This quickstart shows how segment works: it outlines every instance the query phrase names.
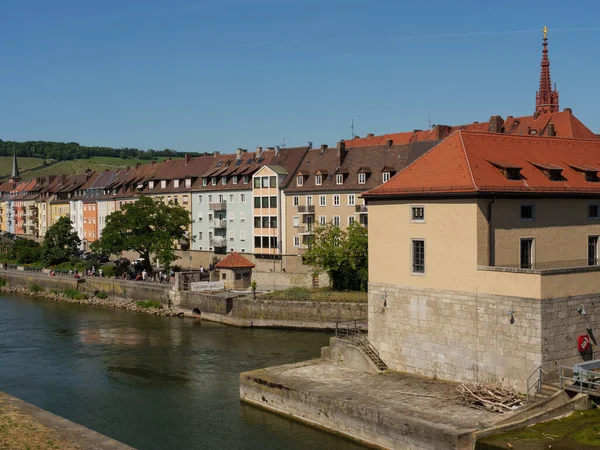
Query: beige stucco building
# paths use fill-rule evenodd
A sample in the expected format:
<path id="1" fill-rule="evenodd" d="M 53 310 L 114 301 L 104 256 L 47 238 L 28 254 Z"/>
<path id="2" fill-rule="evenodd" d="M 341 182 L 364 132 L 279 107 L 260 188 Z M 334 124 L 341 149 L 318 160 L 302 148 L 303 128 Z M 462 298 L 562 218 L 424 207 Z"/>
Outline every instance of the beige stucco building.
<path id="1" fill-rule="evenodd" d="M 502 383 L 524 392 L 527 378 L 539 365 L 553 378 L 561 365 L 569 365 L 593 357 L 593 353 L 580 353 L 577 346 L 577 336 L 598 334 L 600 321 L 600 276 L 598 262 L 598 238 L 600 234 L 600 181 L 592 160 L 600 159 L 600 143 L 546 138 L 496 136 L 462 132 L 454 135 L 384 185 L 365 194 L 369 209 L 369 338 L 391 368 L 447 379 Z"/>

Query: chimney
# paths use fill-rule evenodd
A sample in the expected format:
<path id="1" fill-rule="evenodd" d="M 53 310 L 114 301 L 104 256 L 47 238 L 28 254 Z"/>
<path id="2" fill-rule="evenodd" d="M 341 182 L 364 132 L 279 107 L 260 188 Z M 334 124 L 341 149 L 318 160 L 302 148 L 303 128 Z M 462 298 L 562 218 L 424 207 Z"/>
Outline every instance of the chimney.
<path id="1" fill-rule="evenodd" d="M 343 163 L 347 155 L 347 152 L 344 139 L 337 143 L 337 152 L 338 164 L 340 167 Z"/>
<path id="2" fill-rule="evenodd" d="M 490 117 L 489 124 L 488 132 L 491 133 L 502 133 L 502 129 L 503 127 L 504 121 L 500 115 L 495 115 Z"/>
<path id="3" fill-rule="evenodd" d="M 241 159 L 243 154 L 247 152 L 247 150 L 240 148 L 239 147 L 236 151 L 236 159 Z"/>
<path id="4" fill-rule="evenodd" d="M 556 136 L 555 126 L 553 123 L 549 123 L 548 126 L 548 128 L 547 135 L 553 137 L 551 136 Z"/>
<path id="5" fill-rule="evenodd" d="M 322 152 L 324 152 L 328 147 L 328 145 L 326 144 L 322 144 L 321 147 L 320 146 Z"/>
<path id="6" fill-rule="evenodd" d="M 308 141 L 308 149 L 312 149 L 313 147 L 313 143 L 312 141 Z"/>
<path id="7" fill-rule="evenodd" d="M 213 157 L 216 158 L 220 155 L 220 152 L 216 151 L 214 152 L 213 153 Z"/>
<path id="8" fill-rule="evenodd" d="M 390 138 L 389 137 L 386 141 L 387 148 L 389 149 L 391 148 L 393 144 L 393 140 Z"/>
<path id="9" fill-rule="evenodd" d="M 369 138 L 373 138 L 375 135 L 372 133 L 368 133 L 366 137 Z"/>
<path id="10" fill-rule="evenodd" d="M 191 159 L 189 154 L 186 153 L 185 156 L 185 166 L 187 166 L 189 164 L 190 160 Z"/>
<path id="11" fill-rule="evenodd" d="M 572 109 L 570 108 L 564 108 L 564 112 L 567 112 L 572 114 Z"/>
<path id="12" fill-rule="evenodd" d="M 280 146 L 276 146 L 275 155 L 275 156 L 279 156 L 280 154 L 281 149 Z"/>
<path id="13" fill-rule="evenodd" d="M 449 133 L 450 127 L 447 125 L 436 125 L 435 130 L 435 139 L 437 140 L 441 140 L 445 138 Z"/>
<path id="14" fill-rule="evenodd" d="M 263 148 L 261 147 L 256 147 L 255 156 L 258 157 L 260 156 L 263 150 Z"/>

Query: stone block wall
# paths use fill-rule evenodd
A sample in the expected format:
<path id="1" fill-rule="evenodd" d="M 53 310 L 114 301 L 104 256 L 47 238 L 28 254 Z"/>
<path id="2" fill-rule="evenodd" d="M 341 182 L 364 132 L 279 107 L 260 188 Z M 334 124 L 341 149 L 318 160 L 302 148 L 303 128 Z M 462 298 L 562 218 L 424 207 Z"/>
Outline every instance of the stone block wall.
<path id="1" fill-rule="evenodd" d="M 448 380 L 499 383 L 522 392 L 526 391 L 526 379 L 542 362 L 542 301 L 534 299 L 403 286 L 381 283 L 369 283 L 369 338 L 389 367 L 393 369 Z M 509 313 L 514 309 L 513 324 Z"/>
<path id="2" fill-rule="evenodd" d="M 172 295 L 172 284 L 162 284 L 139 281 L 120 280 L 120 279 L 94 277 L 85 277 L 82 284 L 80 286 L 80 290 L 92 293 L 96 291 L 104 291 L 110 295 L 134 301 L 146 301 L 150 300 L 160 302 L 164 307 L 169 307 Z"/>
<path id="3" fill-rule="evenodd" d="M 52 277 L 47 274 L 40 272 L 30 272 L 0 271 L 0 277 L 5 278 L 8 284 L 16 285 L 26 287 L 31 287 L 32 284 L 36 284 L 45 289 L 55 290 L 78 289 L 78 280 L 66 277 Z"/>

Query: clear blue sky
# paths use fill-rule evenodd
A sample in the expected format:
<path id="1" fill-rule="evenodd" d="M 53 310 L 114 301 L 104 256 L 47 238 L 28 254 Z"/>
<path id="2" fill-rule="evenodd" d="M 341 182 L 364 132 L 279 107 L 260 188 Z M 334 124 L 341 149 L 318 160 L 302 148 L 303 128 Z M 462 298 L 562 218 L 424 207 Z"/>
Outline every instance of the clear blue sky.
<path id="1" fill-rule="evenodd" d="M 575 114 L 594 131 L 600 133 L 598 76 L 600 33 L 600 4 L 595 0 L 566 1 L 562 0 L 483 2 L 479 1 L 275 0 L 3 0 L 0 4 L 2 23 L 0 30 L 0 138 L 6 140 L 41 140 L 74 141 L 87 145 L 206 151 L 278 145 L 285 136 L 288 145 L 332 143 L 349 136 L 351 119 L 355 119 L 357 134 L 406 131 L 427 128 L 429 110 L 433 124 L 456 124 L 487 120 L 491 114 L 524 115 L 533 113 L 541 53 L 541 27 L 548 25 L 552 80 L 558 84 L 561 107 L 572 107 Z"/>

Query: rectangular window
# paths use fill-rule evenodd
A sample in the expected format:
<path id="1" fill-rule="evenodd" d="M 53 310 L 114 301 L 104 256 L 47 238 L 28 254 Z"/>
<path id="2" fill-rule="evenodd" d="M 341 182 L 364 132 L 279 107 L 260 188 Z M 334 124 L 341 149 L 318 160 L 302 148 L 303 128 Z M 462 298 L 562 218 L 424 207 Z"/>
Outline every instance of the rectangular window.
<path id="1" fill-rule="evenodd" d="M 534 262 L 534 240 L 531 238 L 520 239 L 520 269 L 532 269 Z"/>
<path id="2" fill-rule="evenodd" d="M 191 186 L 191 180 L 190 178 L 186 178 L 185 181 L 185 186 L 186 188 L 190 188 Z"/>
<path id="3" fill-rule="evenodd" d="M 212 177 L 211 179 L 211 183 L 213 186 L 217 184 L 217 179 L 216 177 Z"/>
<path id="4" fill-rule="evenodd" d="M 419 274 L 425 274 L 425 240 L 412 240 L 412 273 Z"/>
<path id="5" fill-rule="evenodd" d="M 326 197 L 325 195 L 321 195 L 320 197 L 319 195 L 319 203 L 321 207 L 327 206 L 326 205 Z"/>
<path id="6" fill-rule="evenodd" d="M 326 216 L 319 216 L 319 222 L 320 226 L 325 226 L 326 224 Z"/>
<path id="7" fill-rule="evenodd" d="M 340 205 L 340 195 L 337 195 L 337 194 L 333 196 L 333 206 L 335 207 L 339 207 Z"/>
<path id="8" fill-rule="evenodd" d="M 208 202 L 211 203 L 213 202 L 213 196 L 214 195 L 210 194 L 208 196 Z"/>
<path id="9" fill-rule="evenodd" d="M 297 176 L 297 186 L 303 186 L 303 176 Z"/>
<path id="10" fill-rule="evenodd" d="M 343 174 L 336 174 L 336 184 L 340 185 L 343 184 Z"/>
<path id="11" fill-rule="evenodd" d="M 254 228 L 261 228 L 261 218 L 259 217 L 254 217 Z"/>
<path id="12" fill-rule="evenodd" d="M 182 203 L 184 204 L 188 204 L 188 195 L 186 194 L 182 196 Z"/>
<path id="13" fill-rule="evenodd" d="M 273 196 L 271 196 L 270 199 L 270 207 L 273 208 L 277 208 L 277 197 Z"/>
<path id="14" fill-rule="evenodd" d="M 246 203 L 246 194 L 242 193 L 240 195 L 240 203 Z"/>
<path id="15" fill-rule="evenodd" d="M 261 237 L 257 236 L 255 236 L 254 247 L 257 248 L 261 248 Z"/>
<path id="16" fill-rule="evenodd" d="M 358 176 L 358 183 L 361 184 L 365 184 L 366 182 L 366 173 L 359 173 Z"/>
<path id="17" fill-rule="evenodd" d="M 238 178 L 237 176 L 233 176 L 232 181 L 232 182 L 234 185 L 238 184 Z"/>
<path id="18" fill-rule="evenodd" d="M 224 195 L 223 194 L 219 194 L 218 197 L 218 202 L 220 203 L 224 203 L 225 201 Z"/>
<path id="19" fill-rule="evenodd" d="M 534 209 L 534 205 L 521 205 L 521 220 L 528 221 L 534 220 L 534 213 L 535 215 Z"/>
<path id="20" fill-rule="evenodd" d="M 293 227 L 298 228 L 300 223 L 299 216 L 294 216 L 293 219 Z"/>
<path id="21" fill-rule="evenodd" d="M 340 225 L 340 216 L 333 216 L 333 225 L 337 227 L 341 226 Z"/>
<path id="22" fill-rule="evenodd" d="M 598 265 L 598 236 L 588 236 L 588 265 L 591 266 Z"/>
<path id="23" fill-rule="evenodd" d="M 149 181 L 149 188 L 150 190 L 154 189 L 154 181 Z"/>
<path id="24" fill-rule="evenodd" d="M 277 237 L 270 237 L 270 248 L 277 249 L 278 246 L 277 241 Z"/>
<path id="25" fill-rule="evenodd" d="M 245 241 L 246 239 L 246 231 L 240 231 L 240 241 Z"/>
<path id="26" fill-rule="evenodd" d="M 226 185 L 227 181 L 227 177 L 226 176 L 222 176 L 224 177 L 221 177 L 221 183 L 222 185 Z"/>
<path id="27" fill-rule="evenodd" d="M 388 181 L 389 181 L 390 177 L 390 172 L 383 172 L 383 178 L 382 176 L 383 183 L 384 183 Z"/>
<path id="28" fill-rule="evenodd" d="M 202 223 L 203 219 L 203 212 L 199 212 L 198 215 L 198 222 L 201 223 Z"/>
<path id="29" fill-rule="evenodd" d="M 201 204 L 203 203 L 203 196 L 201 195 L 199 195 L 198 199 L 198 203 Z"/>
<path id="30" fill-rule="evenodd" d="M 161 187 L 162 189 L 166 188 L 166 180 L 161 180 Z"/>
<path id="31" fill-rule="evenodd" d="M 270 187 L 272 188 L 276 188 L 277 186 L 276 177 L 274 176 L 270 176 L 269 179 Z"/>
<path id="32" fill-rule="evenodd" d="M 261 202 L 261 197 L 254 197 L 254 207 L 256 208 L 260 208 Z"/>
<path id="33" fill-rule="evenodd" d="M 424 206 L 412 206 L 411 209 L 411 221 L 414 222 L 424 222 Z"/>
<path id="34" fill-rule="evenodd" d="M 270 228 L 277 228 L 277 217 L 270 217 Z"/>
<path id="35" fill-rule="evenodd" d="M 246 221 L 246 216 L 245 212 L 240 212 L 240 221 L 241 223 L 245 223 Z"/>
<path id="36" fill-rule="evenodd" d="M 246 175 L 244 175 L 243 178 L 243 182 L 244 184 L 248 184 L 249 181 L 249 177 Z"/>
<path id="37" fill-rule="evenodd" d="M 269 186 L 269 178 L 267 177 L 261 177 L 261 182 L 262 188 L 268 188 Z"/>
<path id="38" fill-rule="evenodd" d="M 294 236 L 294 247 L 299 247 L 300 245 L 300 237 L 298 236 Z"/>
<path id="39" fill-rule="evenodd" d="M 233 212 L 229 212 L 229 221 L 232 222 L 234 221 L 235 213 Z"/>
<path id="40" fill-rule="evenodd" d="M 355 217 L 353 216 L 348 216 L 348 226 L 352 225 L 355 221 Z"/>
<path id="41" fill-rule="evenodd" d="M 262 228 L 269 228 L 269 217 L 265 217 L 267 216 L 263 217 L 262 218 Z"/>
<path id="42" fill-rule="evenodd" d="M 270 248 L 269 243 L 269 237 L 262 237 L 262 247 L 265 248 Z"/>
<path id="43" fill-rule="evenodd" d="M 177 188 L 179 187 L 179 181 L 180 181 L 179 179 L 175 179 L 174 182 L 174 187 Z"/>
<path id="44" fill-rule="evenodd" d="M 356 199 L 355 194 L 348 194 L 348 206 L 355 206 L 356 202 Z"/>
<path id="45" fill-rule="evenodd" d="M 299 198 L 298 196 L 294 196 L 293 199 L 293 206 L 298 206 L 299 204 Z"/>
<path id="46" fill-rule="evenodd" d="M 269 197 L 261 197 L 261 204 L 262 208 L 268 208 L 269 206 Z"/>
<path id="47" fill-rule="evenodd" d="M 208 180 L 205 176 L 202 180 L 202 186 L 207 186 L 207 182 Z"/>
<path id="48" fill-rule="evenodd" d="M 199 240 L 203 240 L 203 231 L 200 231 L 198 234 L 198 238 Z"/>
<path id="49" fill-rule="evenodd" d="M 321 176 L 320 174 L 315 176 L 315 184 L 318 185 L 322 185 L 322 174 Z"/>
<path id="50" fill-rule="evenodd" d="M 229 234 L 229 241 L 234 241 L 235 239 L 235 233 L 234 231 L 230 231 Z"/>
<path id="51" fill-rule="evenodd" d="M 307 206 L 311 206 L 313 204 L 312 201 L 313 198 L 312 195 L 307 195 L 306 198 L 306 204 Z"/>
<path id="52" fill-rule="evenodd" d="M 234 194 L 230 194 L 229 197 L 229 203 L 232 203 L 230 204 L 234 203 Z"/>
<path id="53" fill-rule="evenodd" d="M 588 205 L 588 219 L 599 219 L 599 205 L 597 204 L 592 204 Z"/>

